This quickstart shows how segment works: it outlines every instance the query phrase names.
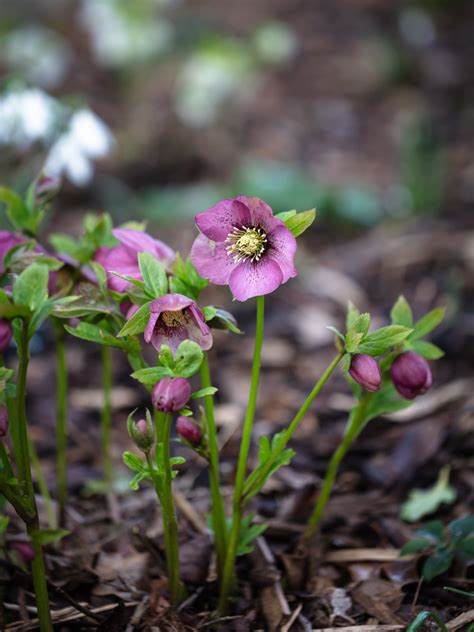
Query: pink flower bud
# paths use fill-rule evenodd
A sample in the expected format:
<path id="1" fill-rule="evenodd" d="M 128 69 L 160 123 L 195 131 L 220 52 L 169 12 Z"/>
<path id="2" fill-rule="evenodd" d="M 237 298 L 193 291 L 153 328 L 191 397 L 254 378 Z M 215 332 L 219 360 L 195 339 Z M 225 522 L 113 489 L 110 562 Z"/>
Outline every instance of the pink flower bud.
<path id="1" fill-rule="evenodd" d="M 60 187 L 60 181 L 59 177 L 42 174 L 36 182 L 35 189 L 36 199 L 38 203 L 43 203 L 51 199 L 58 191 Z"/>
<path id="2" fill-rule="evenodd" d="M 166 412 L 177 412 L 185 406 L 189 399 L 191 394 L 191 387 L 188 381 L 184 378 L 179 377 L 177 378 L 165 378 L 156 384 L 152 392 L 152 402 L 154 407 L 158 410 Z"/>
<path id="3" fill-rule="evenodd" d="M 391 367 L 390 374 L 393 383 L 398 392 L 406 399 L 412 399 L 428 391 L 432 384 L 432 374 L 427 361 L 415 352 L 409 351 L 403 353 L 396 358 Z"/>
<path id="4" fill-rule="evenodd" d="M 4 319 L 0 319 L 0 353 L 4 353 L 8 349 L 12 336 L 12 330 L 10 322 Z"/>
<path id="5" fill-rule="evenodd" d="M 5 437 L 8 431 L 9 423 L 8 414 L 6 406 L 2 405 L 1 407 L 0 405 L 0 437 Z"/>
<path id="6" fill-rule="evenodd" d="M 177 420 L 176 425 L 177 434 L 183 439 L 189 443 L 195 446 L 200 445 L 202 438 L 202 433 L 200 428 L 187 417 L 183 416 L 179 416 Z"/>
<path id="7" fill-rule="evenodd" d="M 349 373 L 354 380 L 366 390 L 373 392 L 377 391 L 380 387 L 381 381 L 381 371 L 378 363 L 373 357 L 366 354 L 355 354 L 352 358 Z"/>
<path id="8" fill-rule="evenodd" d="M 148 410 L 146 412 L 146 419 L 141 419 L 135 423 L 131 414 L 128 418 L 127 423 L 127 428 L 129 435 L 132 439 L 137 447 L 146 453 L 151 448 L 154 442 L 154 430 L 151 416 Z"/>
<path id="9" fill-rule="evenodd" d="M 18 552 L 21 556 L 25 562 L 29 562 L 33 560 L 35 556 L 34 550 L 31 544 L 26 542 L 15 541 L 9 543 L 10 548 Z"/>

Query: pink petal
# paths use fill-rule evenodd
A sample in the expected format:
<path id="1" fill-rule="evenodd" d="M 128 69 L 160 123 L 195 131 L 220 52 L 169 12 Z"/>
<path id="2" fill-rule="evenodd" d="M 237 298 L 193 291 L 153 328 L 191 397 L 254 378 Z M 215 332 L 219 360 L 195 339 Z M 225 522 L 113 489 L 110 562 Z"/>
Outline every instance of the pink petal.
<path id="1" fill-rule="evenodd" d="M 224 285 L 228 283 L 229 277 L 238 264 L 226 253 L 226 244 L 221 242 L 220 243 L 210 240 L 206 236 L 201 234 L 195 240 L 191 250 L 190 257 L 193 264 L 201 276 L 218 285 Z"/>
<path id="2" fill-rule="evenodd" d="M 251 215 L 247 206 L 237 199 L 225 199 L 203 213 L 199 213 L 196 217 L 196 223 L 200 231 L 210 239 L 219 242 L 223 242 L 234 227 L 249 226 L 251 221 Z"/>
<path id="3" fill-rule="evenodd" d="M 148 252 L 154 255 L 160 260 L 174 260 L 175 254 L 173 250 L 163 242 L 152 237 L 147 233 L 136 230 L 124 228 L 117 228 L 112 231 L 114 236 L 120 241 L 122 245 L 128 249 L 130 253 L 136 255 L 140 252 Z"/>
<path id="4" fill-rule="evenodd" d="M 187 297 L 177 293 L 173 294 L 167 294 L 154 300 L 150 306 L 150 312 L 159 314 L 164 311 L 180 311 L 187 307 L 193 305 L 193 300 Z"/>
<path id="5" fill-rule="evenodd" d="M 240 301 L 244 301 L 251 297 L 265 295 L 274 291 L 282 283 L 283 275 L 282 271 L 277 263 L 271 259 L 264 257 L 258 262 L 251 263 L 250 261 L 240 262 L 230 276 L 229 283 L 230 289 L 235 299 Z"/>
<path id="6" fill-rule="evenodd" d="M 149 341 L 157 351 L 160 351 L 161 346 L 165 344 L 169 346 L 174 355 L 179 346 L 184 340 L 189 339 L 188 333 L 186 327 L 166 327 L 161 321 L 155 328 L 152 336 Z"/>
<path id="7" fill-rule="evenodd" d="M 237 199 L 246 205 L 250 209 L 251 217 L 251 226 L 263 228 L 267 234 L 277 226 L 283 224 L 283 223 L 274 216 L 271 207 L 262 200 L 256 197 L 239 196 Z"/>
<path id="8" fill-rule="evenodd" d="M 267 235 L 268 239 L 269 247 L 266 255 L 276 262 L 282 270 L 283 278 L 281 283 L 286 283 L 288 279 L 297 276 L 297 272 L 294 266 L 294 257 L 297 247 L 296 239 L 289 229 L 283 225 L 277 227 Z"/>
<path id="9" fill-rule="evenodd" d="M 144 331 L 144 338 L 145 342 L 149 343 L 152 339 L 154 335 L 156 325 L 159 318 L 159 313 L 150 313 L 150 316 L 148 322 Z M 159 350 L 159 347 L 156 348 Z"/>

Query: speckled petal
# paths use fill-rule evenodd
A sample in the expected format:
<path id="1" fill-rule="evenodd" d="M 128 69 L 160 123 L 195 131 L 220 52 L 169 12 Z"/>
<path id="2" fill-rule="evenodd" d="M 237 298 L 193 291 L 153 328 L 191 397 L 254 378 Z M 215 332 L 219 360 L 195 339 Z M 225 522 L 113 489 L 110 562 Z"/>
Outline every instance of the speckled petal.
<path id="1" fill-rule="evenodd" d="M 229 280 L 229 286 L 234 298 L 240 301 L 244 301 L 251 297 L 269 294 L 275 290 L 282 282 L 283 274 L 279 266 L 276 262 L 269 258 L 265 257 L 258 262 L 253 263 L 249 261 L 241 262 L 232 273 Z"/>
<path id="2" fill-rule="evenodd" d="M 238 264 L 227 253 L 225 243 L 220 243 L 210 240 L 206 236 L 201 234 L 195 240 L 191 250 L 190 257 L 193 264 L 201 276 L 218 285 L 224 285 L 228 283 L 230 275 Z"/>
<path id="3" fill-rule="evenodd" d="M 282 283 L 287 282 L 289 278 L 297 276 L 297 271 L 294 265 L 294 258 L 297 247 L 296 239 L 289 229 L 283 225 L 277 227 L 267 235 L 269 246 L 266 255 L 275 261 L 281 269 L 283 276 Z"/>
<path id="4" fill-rule="evenodd" d="M 251 221 L 251 214 L 247 206 L 238 199 L 225 199 L 220 202 L 205 212 L 199 213 L 196 217 L 196 223 L 200 231 L 211 240 L 218 242 L 223 242 L 234 227 L 249 226 Z"/>
<path id="5" fill-rule="evenodd" d="M 159 314 L 164 311 L 180 311 L 194 304 L 193 300 L 183 295 L 176 293 L 172 294 L 167 294 L 154 300 L 150 305 L 150 312 Z"/>

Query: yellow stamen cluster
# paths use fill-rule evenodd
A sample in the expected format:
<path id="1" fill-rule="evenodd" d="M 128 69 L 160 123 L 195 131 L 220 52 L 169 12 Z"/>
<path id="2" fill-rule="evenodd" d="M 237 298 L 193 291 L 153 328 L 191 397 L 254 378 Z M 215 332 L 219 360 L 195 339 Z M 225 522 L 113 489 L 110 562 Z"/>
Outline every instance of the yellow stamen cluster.
<path id="1" fill-rule="evenodd" d="M 267 242 L 267 237 L 265 233 L 261 228 L 241 227 L 243 228 L 234 228 L 232 232 L 227 236 L 226 241 L 229 245 L 226 249 L 229 256 L 233 257 L 236 263 L 247 260 L 253 261 L 259 261 L 265 250 Z"/>
<path id="2" fill-rule="evenodd" d="M 177 327 L 182 326 L 185 322 L 185 316 L 183 310 L 177 311 L 163 311 L 161 314 L 161 318 L 167 327 Z"/>

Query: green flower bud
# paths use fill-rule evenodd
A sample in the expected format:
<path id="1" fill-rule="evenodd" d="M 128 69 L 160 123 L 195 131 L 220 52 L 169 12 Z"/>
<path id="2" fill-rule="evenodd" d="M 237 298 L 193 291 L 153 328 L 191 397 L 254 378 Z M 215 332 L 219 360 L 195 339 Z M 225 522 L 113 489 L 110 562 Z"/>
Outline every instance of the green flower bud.
<path id="1" fill-rule="evenodd" d="M 153 423 L 148 409 L 146 412 L 146 419 L 141 419 L 136 423 L 133 418 L 133 413 L 130 414 L 127 420 L 127 429 L 129 435 L 137 447 L 144 452 L 147 452 L 153 445 L 155 440 Z"/>

